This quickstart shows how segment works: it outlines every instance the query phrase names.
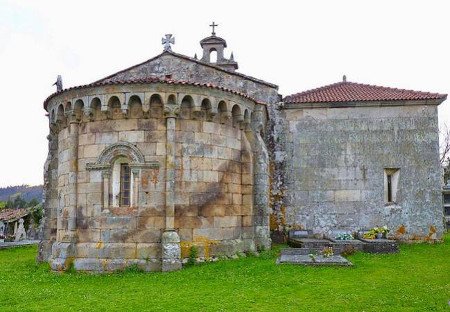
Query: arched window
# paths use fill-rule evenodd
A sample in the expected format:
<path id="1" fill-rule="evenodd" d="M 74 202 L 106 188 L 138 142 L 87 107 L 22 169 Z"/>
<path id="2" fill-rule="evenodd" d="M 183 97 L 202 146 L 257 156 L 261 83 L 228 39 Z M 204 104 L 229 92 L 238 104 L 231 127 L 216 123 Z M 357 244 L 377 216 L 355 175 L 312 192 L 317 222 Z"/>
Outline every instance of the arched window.
<path id="1" fill-rule="evenodd" d="M 132 186 L 131 171 L 128 158 L 124 157 L 120 157 L 114 161 L 112 173 L 112 182 L 111 180 L 112 188 L 112 206 L 115 207 L 123 206 L 127 207 L 131 205 L 132 203 L 131 197 L 132 193 Z"/>
<path id="2" fill-rule="evenodd" d="M 144 156 L 140 150 L 132 144 L 127 142 L 119 142 L 110 145 L 101 152 L 95 163 L 90 163 L 86 164 L 86 169 L 90 171 L 102 170 L 102 178 L 103 208 L 114 207 L 136 207 L 139 203 L 139 185 L 138 181 L 141 173 L 141 168 L 159 168 L 159 163 L 146 161 Z"/>

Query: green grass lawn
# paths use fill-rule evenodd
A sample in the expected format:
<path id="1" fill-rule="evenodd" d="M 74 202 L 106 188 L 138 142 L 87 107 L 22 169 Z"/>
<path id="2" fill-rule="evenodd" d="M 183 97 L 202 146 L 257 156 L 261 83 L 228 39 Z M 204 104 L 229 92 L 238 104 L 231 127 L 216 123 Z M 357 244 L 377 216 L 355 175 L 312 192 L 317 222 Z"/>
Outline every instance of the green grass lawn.
<path id="1" fill-rule="evenodd" d="M 109 311 L 113 310 L 128 311 L 450 311 L 450 234 L 446 235 L 445 243 L 433 245 L 426 244 L 402 245 L 400 253 L 391 255 L 375 255 L 359 253 L 350 257 L 355 266 L 351 268 L 339 267 L 309 267 L 275 264 L 278 247 L 259 256 L 193 266 L 177 272 L 167 273 L 158 272 L 152 273 L 128 272 L 105 275 L 93 275 L 78 273 L 55 274 L 49 271 L 48 265 L 35 265 L 36 247 L 28 247 L 0 250 L 0 311 Z"/>

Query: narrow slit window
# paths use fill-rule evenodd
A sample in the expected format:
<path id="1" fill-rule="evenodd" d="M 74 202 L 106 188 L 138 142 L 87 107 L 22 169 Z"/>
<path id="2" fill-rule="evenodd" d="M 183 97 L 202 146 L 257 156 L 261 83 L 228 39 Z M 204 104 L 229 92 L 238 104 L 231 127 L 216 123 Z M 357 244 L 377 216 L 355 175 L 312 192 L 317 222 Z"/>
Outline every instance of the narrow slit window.
<path id="1" fill-rule="evenodd" d="M 396 204 L 398 201 L 399 177 L 400 170 L 397 168 L 385 168 L 384 171 L 384 199 L 386 204 Z"/>
<path id="2" fill-rule="evenodd" d="M 130 197 L 131 189 L 130 191 L 131 179 L 131 171 L 129 165 L 126 163 L 122 163 L 120 169 L 120 206 L 129 206 L 130 204 Z"/>
<path id="3" fill-rule="evenodd" d="M 393 202 L 392 197 L 392 176 L 391 174 L 387 174 L 387 199 L 388 197 L 387 201 L 389 202 Z"/>

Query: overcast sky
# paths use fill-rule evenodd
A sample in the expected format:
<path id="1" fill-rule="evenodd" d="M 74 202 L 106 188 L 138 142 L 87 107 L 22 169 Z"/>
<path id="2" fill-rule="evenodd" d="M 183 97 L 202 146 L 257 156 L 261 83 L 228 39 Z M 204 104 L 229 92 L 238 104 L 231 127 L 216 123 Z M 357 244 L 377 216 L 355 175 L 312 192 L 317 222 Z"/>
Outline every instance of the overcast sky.
<path id="1" fill-rule="evenodd" d="M 48 122 L 42 104 L 46 97 L 56 90 L 52 86 L 58 74 L 62 75 L 65 88 L 88 83 L 150 58 L 162 52 L 161 37 L 168 32 L 174 34 L 176 41 L 173 51 L 190 56 L 201 55 L 200 40 L 210 34 L 211 21 L 217 22 L 216 34 L 227 41 L 226 58 L 232 50 L 241 72 L 279 85 L 281 94 L 286 95 L 340 81 L 345 73 L 348 81 L 450 94 L 450 36 L 449 1 L 361 1 L 260 1 L 194 1 L 57 1 L 12 1 L 0 0 L 0 88 L 2 98 L 0 128 L 1 141 L 0 186 L 20 184 L 39 184 L 43 182 L 43 166 L 47 153 Z M 450 105 L 448 100 L 438 108 L 441 126 L 445 121 L 450 127 Z"/>

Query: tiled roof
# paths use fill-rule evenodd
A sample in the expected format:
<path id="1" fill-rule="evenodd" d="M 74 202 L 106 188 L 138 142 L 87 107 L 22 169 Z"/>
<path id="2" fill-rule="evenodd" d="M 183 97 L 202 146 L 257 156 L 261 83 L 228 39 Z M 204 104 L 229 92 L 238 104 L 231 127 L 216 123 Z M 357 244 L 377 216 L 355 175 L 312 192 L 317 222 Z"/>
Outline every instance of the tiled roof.
<path id="1" fill-rule="evenodd" d="M 423 100 L 446 99 L 447 95 L 443 94 L 423 92 L 377 86 L 344 81 L 318 88 L 287 96 L 282 100 L 286 103 L 313 103 L 336 102 L 374 101 L 392 101 L 415 100 Z"/>
<path id="2" fill-rule="evenodd" d="M 47 105 L 50 99 L 55 96 L 70 90 L 74 90 L 79 89 L 90 87 L 95 87 L 112 85 L 133 84 L 140 84 L 159 83 L 179 85 L 187 85 L 203 87 L 216 89 L 235 94 L 243 97 L 253 101 L 259 103 L 256 99 L 254 99 L 246 94 L 230 89 L 224 87 L 218 86 L 208 83 L 202 83 L 186 81 L 178 81 L 170 79 L 165 79 L 157 77 L 150 77 L 143 79 L 116 80 L 106 82 L 98 81 L 90 84 L 73 87 L 65 89 L 59 92 L 56 92 L 50 95 L 44 102 L 44 109 L 47 109 Z"/>
<path id="3" fill-rule="evenodd" d="M 0 210 L 0 221 L 4 221 L 8 222 L 17 220 L 29 214 L 31 209 L 27 208 L 21 208 L 15 209 L 9 208 L 5 208 Z"/>
<path id="4" fill-rule="evenodd" d="M 205 66 L 210 67 L 215 69 L 232 75 L 241 77 L 257 83 L 263 84 L 270 87 L 278 89 L 278 86 L 260 79 L 255 78 L 238 72 L 233 71 L 229 71 L 223 68 L 210 63 L 204 62 L 201 61 L 172 51 L 164 51 L 164 52 L 150 59 L 138 64 L 132 66 L 123 70 L 117 72 L 101 79 L 93 83 L 100 82 L 108 82 L 117 79 L 118 75 L 123 73 L 155 60 L 166 54 L 192 62 Z"/>

